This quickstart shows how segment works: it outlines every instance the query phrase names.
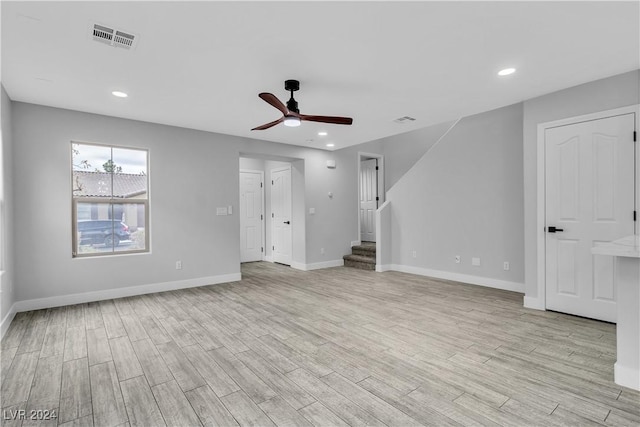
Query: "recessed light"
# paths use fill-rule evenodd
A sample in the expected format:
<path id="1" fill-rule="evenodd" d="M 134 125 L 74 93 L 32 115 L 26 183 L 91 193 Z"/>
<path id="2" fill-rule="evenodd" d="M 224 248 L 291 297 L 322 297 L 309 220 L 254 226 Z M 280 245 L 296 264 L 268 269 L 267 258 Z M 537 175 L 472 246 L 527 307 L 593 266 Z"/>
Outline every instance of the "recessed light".
<path id="1" fill-rule="evenodd" d="M 331 143 L 326 144 L 327 147 L 334 147 L 335 144 Z"/>
<path id="2" fill-rule="evenodd" d="M 322 136 L 326 136 L 329 134 L 325 131 L 321 131 L 317 133 L 319 134 L 317 135 Z"/>
<path id="3" fill-rule="evenodd" d="M 507 69 L 500 70 L 498 73 L 499 76 L 506 76 L 514 73 L 517 70 L 514 68 L 505 68 Z"/>
<path id="4" fill-rule="evenodd" d="M 128 97 L 128 94 L 124 92 L 120 91 L 112 91 L 112 95 L 116 96 L 117 97 L 124 98 Z"/>

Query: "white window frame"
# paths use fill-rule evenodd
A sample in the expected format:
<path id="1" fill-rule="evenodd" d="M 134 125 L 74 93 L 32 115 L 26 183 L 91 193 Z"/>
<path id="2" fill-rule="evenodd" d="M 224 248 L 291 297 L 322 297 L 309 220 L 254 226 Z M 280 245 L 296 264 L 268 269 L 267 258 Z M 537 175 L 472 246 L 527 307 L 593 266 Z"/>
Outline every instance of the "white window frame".
<path id="1" fill-rule="evenodd" d="M 79 141 L 71 141 L 70 152 L 71 161 L 70 162 L 70 181 L 72 208 L 72 258 L 82 258 L 125 255 L 129 254 L 150 253 L 150 248 L 149 205 L 150 196 L 149 185 L 149 150 L 144 148 L 123 146 Z M 73 190 L 75 184 L 74 180 L 73 157 L 73 145 L 87 145 L 103 147 L 107 147 L 113 149 L 121 149 L 142 151 L 146 152 L 146 190 L 146 199 L 141 199 L 132 198 L 132 199 L 108 197 L 91 197 L 75 196 Z M 145 249 L 124 250 L 105 252 L 77 253 L 79 232 L 77 230 L 77 203 L 102 204 L 109 204 L 112 210 L 114 205 L 122 205 L 139 204 L 144 206 L 145 225 L 144 229 L 145 237 Z"/>

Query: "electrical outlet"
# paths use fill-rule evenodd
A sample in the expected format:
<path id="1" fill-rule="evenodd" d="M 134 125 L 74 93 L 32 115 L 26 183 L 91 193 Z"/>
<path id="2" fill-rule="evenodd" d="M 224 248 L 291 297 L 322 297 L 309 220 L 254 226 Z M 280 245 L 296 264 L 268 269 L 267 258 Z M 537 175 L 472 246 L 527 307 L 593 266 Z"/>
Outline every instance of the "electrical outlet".
<path id="1" fill-rule="evenodd" d="M 413 258 L 417 258 L 417 253 L 416 251 L 412 251 L 412 256 Z"/>
<path id="2" fill-rule="evenodd" d="M 176 270 L 181 270 L 182 268 L 182 262 L 179 260 L 177 260 L 175 266 Z"/>
<path id="3" fill-rule="evenodd" d="M 481 265 L 480 260 L 480 258 L 478 257 L 473 257 L 472 260 L 472 265 L 475 266 L 479 266 Z"/>
<path id="4" fill-rule="evenodd" d="M 461 259 L 460 255 L 456 255 L 455 258 L 455 262 L 456 264 L 460 264 L 461 263 Z"/>
<path id="5" fill-rule="evenodd" d="M 326 249 L 322 248 L 320 250 L 321 255 L 324 255 L 325 254 L 325 250 Z"/>
<path id="6" fill-rule="evenodd" d="M 503 264 L 503 269 L 506 271 L 510 270 L 510 266 L 509 262 L 505 261 Z"/>

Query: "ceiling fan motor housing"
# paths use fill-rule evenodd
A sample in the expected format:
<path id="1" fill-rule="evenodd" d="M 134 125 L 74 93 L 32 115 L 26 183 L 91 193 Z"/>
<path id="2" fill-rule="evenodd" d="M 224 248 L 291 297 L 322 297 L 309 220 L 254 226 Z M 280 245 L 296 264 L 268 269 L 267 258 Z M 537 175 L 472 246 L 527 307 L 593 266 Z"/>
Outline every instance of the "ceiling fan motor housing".
<path id="1" fill-rule="evenodd" d="M 285 90 L 289 91 L 291 92 L 291 96 L 287 103 L 287 109 L 292 112 L 299 113 L 298 104 L 293 97 L 293 92 L 298 91 L 299 89 L 299 81 L 290 79 L 285 81 Z"/>
<path id="2" fill-rule="evenodd" d="M 291 79 L 285 81 L 285 90 L 290 91 L 298 91 L 300 86 L 300 85 L 299 81 Z"/>

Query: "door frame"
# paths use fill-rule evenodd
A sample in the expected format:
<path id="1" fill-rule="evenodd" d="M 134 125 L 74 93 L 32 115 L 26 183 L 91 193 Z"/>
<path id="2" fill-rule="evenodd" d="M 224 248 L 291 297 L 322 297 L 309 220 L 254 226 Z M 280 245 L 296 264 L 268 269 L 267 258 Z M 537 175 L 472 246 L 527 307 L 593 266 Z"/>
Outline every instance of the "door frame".
<path id="1" fill-rule="evenodd" d="M 293 174 L 292 172 L 293 166 L 290 162 L 287 166 L 276 167 L 269 170 L 269 176 L 270 180 L 273 180 L 273 171 L 279 172 L 280 171 L 288 170 L 290 175 L 290 209 L 289 213 L 290 221 L 292 220 L 293 208 Z M 293 244 L 294 228 L 292 225 L 290 228 L 291 233 L 290 234 L 290 266 L 294 263 L 293 258 Z M 273 218 L 270 218 L 271 238 L 271 245 L 273 245 L 274 233 L 274 223 Z M 271 211 L 273 211 L 273 184 L 270 187 L 270 201 Z M 273 249 L 271 252 L 270 261 L 275 262 L 274 258 Z"/>
<path id="2" fill-rule="evenodd" d="M 263 249 L 261 253 L 261 260 L 264 261 L 266 253 L 266 215 L 265 194 L 264 175 L 264 171 L 259 170 L 245 169 L 239 169 L 239 173 L 252 173 L 259 174 L 262 184 L 261 189 L 262 207 L 262 221 L 261 244 Z M 240 209 L 238 206 L 238 214 L 240 213 Z"/>
<path id="3" fill-rule="evenodd" d="M 356 195 L 357 231 L 357 240 L 351 242 L 351 246 L 356 246 L 361 244 L 361 236 L 360 205 L 360 195 L 361 161 L 374 158 L 378 160 L 377 189 L 379 199 L 378 204 L 378 208 L 386 201 L 384 182 L 384 156 L 380 154 L 361 152 L 357 152 L 357 190 Z"/>
<path id="4" fill-rule="evenodd" d="M 537 154 L 536 158 L 537 182 L 536 244 L 537 264 L 537 296 L 534 306 L 529 307 L 546 311 L 546 250 L 545 241 L 546 235 L 545 231 L 546 223 L 546 193 L 545 189 L 546 169 L 545 134 L 547 129 L 613 117 L 628 114 L 634 114 L 634 130 L 638 131 L 640 116 L 640 104 L 618 108 L 537 124 Z M 640 150 L 639 141 L 634 144 L 635 156 L 635 177 L 634 207 L 637 212 L 640 201 Z M 636 221 L 635 228 L 635 234 L 639 234 L 639 227 L 640 221 Z"/>

